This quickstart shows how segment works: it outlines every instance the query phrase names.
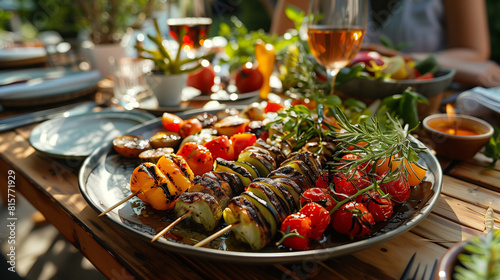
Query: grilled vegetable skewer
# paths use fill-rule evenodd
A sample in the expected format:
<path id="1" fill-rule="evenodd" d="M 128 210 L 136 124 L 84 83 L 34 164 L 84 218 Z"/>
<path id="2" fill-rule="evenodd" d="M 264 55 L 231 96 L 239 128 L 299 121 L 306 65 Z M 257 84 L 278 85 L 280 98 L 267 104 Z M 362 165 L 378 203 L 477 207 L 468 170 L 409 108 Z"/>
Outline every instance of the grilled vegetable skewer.
<path id="1" fill-rule="evenodd" d="M 161 157 L 156 165 L 150 162 L 142 163 L 134 169 L 130 181 L 130 188 L 133 193 L 126 198 L 111 207 L 98 216 L 102 216 L 126 201 L 135 196 L 147 203 L 157 210 L 165 210 L 173 208 L 177 199 L 181 193 L 188 189 L 194 176 L 190 168 L 182 157 L 172 154 L 168 154 Z"/>
<path id="2" fill-rule="evenodd" d="M 209 232 L 215 229 L 222 217 L 222 210 L 226 208 L 230 199 L 236 195 L 241 194 L 248 185 L 255 179 L 261 176 L 261 173 L 266 175 L 276 168 L 275 157 L 281 162 L 285 157 L 281 149 L 274 145 L 268 144 L 260 138 L 255 144 L 244 149 L 240 154 L 237 161 L 230 161 L 220 158 L 216 159 L 214 171 L 209 172 L 200 176 L 196 176 L 192 182 L 192 186 L 185 193 L 181 194 L 174 208 L 177 217 L 185 217 L 182 219 L 178 219 L 171 224 L 169 228 L 186 218 L 190 218 L 192 222 L 203 226 L 204 230 Z M 191 211 L 190 215 L 184 214 Z M 164 234 L 168 231 L 162 230 Z"/>
<path id="3" fill-rule="evenodd" d="M 225 229 L 231 229 L 237 239 L 247 244 L 254 250 L 259 250 L 271 242 L 271 241 L 285 217 L 294 212 L 298 211 L 300 196 L 302 192 L 314 186 L 320 171 L 313 171 L 312 168 L 321 167 L 320 160 L 311 153 L 307 153 L 304 155 L 294 155 L 288 160 L 284 161 L 279 168 L 270 172 L 267 178 L 259 178 L 250 183 L 241 195 L 233 197 L 223 212 L 224 221 L 229 225 Z M 218 232 L 219 235 L 214 235 L 209 237 L 200 244 L 194 245 L 197 247 L 202 246 L 222 234 Z M 309 165 L 304 162 L 308 161 Z"/>

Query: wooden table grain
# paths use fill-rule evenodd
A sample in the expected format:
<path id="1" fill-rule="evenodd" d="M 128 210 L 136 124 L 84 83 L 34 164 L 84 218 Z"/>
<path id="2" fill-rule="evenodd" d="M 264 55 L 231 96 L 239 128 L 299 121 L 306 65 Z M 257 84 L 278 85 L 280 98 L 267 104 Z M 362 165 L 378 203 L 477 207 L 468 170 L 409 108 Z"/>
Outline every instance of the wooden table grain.
<path id="1" fill-rule="evenodd" d="M 480 154 L 468 161 L 452 161 L 439 158 L 443 171 L 443 186 L 438 202 L 429 216 L 410 231 L 386 242 L 352 254 L 336 258 L 281 264 L 251 265 L 236 263 L 222 263 L 203 258 L 187 257 L 160 249 L 147 242 L 135 238 L 118 226 L 98 217 L 96 212 L 86 203 L 79 190 L 77 175 L 82 162 L 67 160 L 53 159 L 34 150 L 29 143 L 29 135 L 36 123 L 13 130 L 0 133 L 0 176 L 2 185 L 6 182 L 9 171 L 15 172 L 15 189 L 25 197 L 60 231 L 63 236 L 77 248 L 109 279 L 399 279 L 409 259 L 417 252 L 416 261 L 431 266 L 435 259 L 439 259 L 449 247 L 484 230 L 484 214 L 490 205 L 499 216 L 500 210 L 500 163 L 493 169 L 486 169 L 491 160 Z M 4 192 L 7 186 L 1 186 Z M 0 117 L 6 115 L 0 112 Z"/>

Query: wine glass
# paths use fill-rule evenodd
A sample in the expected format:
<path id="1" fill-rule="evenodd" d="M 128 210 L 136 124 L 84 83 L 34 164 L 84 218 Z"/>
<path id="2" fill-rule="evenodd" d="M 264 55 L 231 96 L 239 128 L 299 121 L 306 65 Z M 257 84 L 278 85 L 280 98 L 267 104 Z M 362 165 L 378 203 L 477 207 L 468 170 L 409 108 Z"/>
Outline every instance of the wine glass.
<path id="1" fill-rule="evenodd" d="M 209 29 L 212 23 L 211 14 L 211 0 L 175 0 L 170 2 L 169 0 L 167 24 L 169 27 L 169 33 L 172 38 L 176 40 L 186 53 L 194 55 L 194 54 L 203 44 L 208 35 Z"/>
<path id="2" fill-rule="evenodd" d="M 360 49 L 365 32 L 366 26 L 368 5 L 367 0 L 311 0 L 310 4 L 307 24 L 308 42 L 311 51 L 317 62 L 324 66 L 327 71 L 333 78 L 333 83 L 331 93 L 334 92 L 335 79 L 340 69 L 346 66 Z"/>

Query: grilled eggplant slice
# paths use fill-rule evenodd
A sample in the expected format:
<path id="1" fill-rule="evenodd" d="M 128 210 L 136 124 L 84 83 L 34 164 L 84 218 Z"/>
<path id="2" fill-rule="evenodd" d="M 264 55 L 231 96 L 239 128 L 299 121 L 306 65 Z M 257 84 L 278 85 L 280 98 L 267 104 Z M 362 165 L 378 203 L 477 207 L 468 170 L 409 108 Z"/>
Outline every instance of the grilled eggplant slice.
<path id="1" fill-rule="evenodd" d="M 263 183 L 267 185 L 269 187 L 277 194 L 280 199 L 286 203 L 288 215 L 293 213 L 299 210 L 299 206 L 296 204 L 293 196 L 286 187 L 283 186 L 278 182 L 272 179 L 268 178 L 259 178 L 255 180 L 254 179 L 254 183 Z"/>
<path id="2" fill-rule="evenodd" d="M 269 178 L 273 179 L 281 177 L 288 178 L 292 180 L 300 187 L 302 191 L 300 193 L 304 192 L 306 190 L 315 186 L 315 184 L 312 184 L 310 178 L 309 178 L 299 171 L 297 170 L 293 167 L 288 165 L 289 166 L 283 166 L 271 172 L 268 176 Z"/>
<path id="3" fill-rule="evenodd" d="M 251 201 L 244 197 L 240 196 L 237 196 L 230 200 L 227 208 L 223 212 L 224 221 L 229 225 L 234 224 L 231 230 L 235 235 L 236 239 L 248 244 L 253 250 L 258 251 L 271 242 L 272 236 L 271 227 L 259 210 Z"/>
<path id="4" fill-rule="evenodd" d="M 270 153 L 274 160 L 276 164 L 276 166 L 279 166 L 286 158 L 285 154 L 283 152 L 280 147 L 279 143 L 274 143 L 278 145 L 275 145 L 271 144 L 260 138 L 258 138 L 254 144 L 253 146 L 262 148 L 266 150 Z M 273 171 L 276 167 L 272 169 Z"/>
<path id="5" fill-rule="evenodd" d="M 269 224 L 271 230 L 272 236 L 274 236 L 281 222 L 277 212 L 271 204 L 265 200 L 259 197 L 255 194 L 248 191 L 246 191 L 241 194 L 241 196 L 246 198 L 253 203 L 263 216 Z"/>
<path id="6" fill-rule="evenodd" d="M 279 218 L 279 225 L 288 215 L 286 202 L 281 198 L 269 187 L 265 184 L 260 182 L 253 182 L 246 188 L 247 192 L 251 192 L 262 199 L 263 199 L 272 205 L 278 214 Z"/>
<path id="7" fill-rule="evenodd" d="M 189 211 L 193 212 L 189 215 L 189 219 L 190 219 L 197 224 L 201 225 L 206 231 L 210 232 L 214 230 L 220 222 L 222 215 L 222 210 L 220 206 L 213 196 L 205 193 L 199 192 L 186 192 L 181 194 L 174 208 L 175 213 L 178 218 Z"/>
<path id="8" fill-rule="evenodd" d="M 222 180 L 223 180 L 229 183 L 230 187 L 232 188 L 233 196 L 237 195 L 243 192 L 244 191 L 244 187 L 239 177 L 233 173 L 219 171 L 221 172 L 213 172 L 213 174 L 214 174 Z"/>
<path id="9" fill-rule="evenodd" d="M 249 146 L 244 149 L 238 156 L 238 162 L 245 162 L 250 164 L 254 166 L 259 172 L 262 177 L 266 176 L 273 170 L 277 168 L 276 162 L 270 152 L 261 147 L 253 146 Z"/>
<path id="10" fill-rule="evenodd" d="M 226 194 L 222 188 L 220 182 L 216 180 L 209 177 L 197 176 L 193 179 L 191 188 L 187 191 L 192 192 L 199 192 L 206 193 L 212 195 L 222 208 L 226 207 L 231 197 Z M 227 188 L 230 188 L 227 182 L 223 182 L 227 184 Z"/>
<path id="11" fill-rule="evenodd" d="M 293 160 L 281 165 L 281 167 L 287 166 L 291 166 L 296 170 L 303 174 L 309 182 L 309 184 L 314 186 L 316 183 L 317 179 L 311 170 L 303 161 L 299 160 Z"/>
<path id="12" fill-rule="evenodd" d="M 233 193 L 233 190 L 229 183 L 229 182 L 226 181 L 222 179 L 218 176 L 216 174 L 213 170 L 202 175 L 202 177 L 208 177 L 212 179 L 217 181 L 220 185 L 220 187 L 225 194 L 230 198 L 236 195 L 238 194 Z M 224 207 L 226 206 L 225 204 Z"/>
<path id="13" fill-rule="evenodd" d="M 259 171 L 254 165 L 247 162 L 238 161 L 234 161 L 233 163 L 238 166 L 240 166 L 247 170 L 251 175 L 252 176 L 252 180 L 261 176 L 260 172 Z"/>
<path id="14" fill-rule="evenodd" d="M 215 164 L 214 171 L 219 172 L 227 172 L 232 173 L 238 176 L 244 187 L 248 186 L 252 181 L 254 179 L 252 175 L 248 170 L 241 166 L 236 165 L 233 161 L 228 161 L 221 158 L 217 158 L 215 162 Z"/>
<path id="15" fill-rule="evenodd" d="M 300 199 L 302 192 L 302 190 L 298 184 L 294 181 L 288 178 L 284 177 L 277 177 L 272 180 L 280 184 L 288 190 L 288 191 L 292 196 L 296 206 L 297 206 L 298 209 L 300 205 Z"/>
<path id="16" fill-rule="evenodd" d="M 313 173 L 316 181 L 319 176 L 321 176 L 322 165 L 320 161 L 319 157 L 310 152 L 299 152 L 291 155 L 281 164 L 284 165 L 288 162 L 294 161 L 295 160 L 299 160 L 303 161 L 312 173 Z"/>

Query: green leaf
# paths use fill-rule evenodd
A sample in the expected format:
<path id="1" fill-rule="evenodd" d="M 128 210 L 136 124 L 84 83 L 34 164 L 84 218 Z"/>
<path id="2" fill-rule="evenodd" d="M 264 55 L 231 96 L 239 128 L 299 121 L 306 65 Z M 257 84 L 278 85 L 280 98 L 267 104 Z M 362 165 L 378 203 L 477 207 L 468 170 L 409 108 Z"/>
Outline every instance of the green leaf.
<path id="1" fill-rule="evenodd" d="M 299 30 L 301 27 L 303 23 L 305 16 L 305 15 L 304 11 L 303 11 L 297 7 L 292 5 L 287 5 L 285 9 L 285 15 L 294 23 L 296 30 Z"/>

